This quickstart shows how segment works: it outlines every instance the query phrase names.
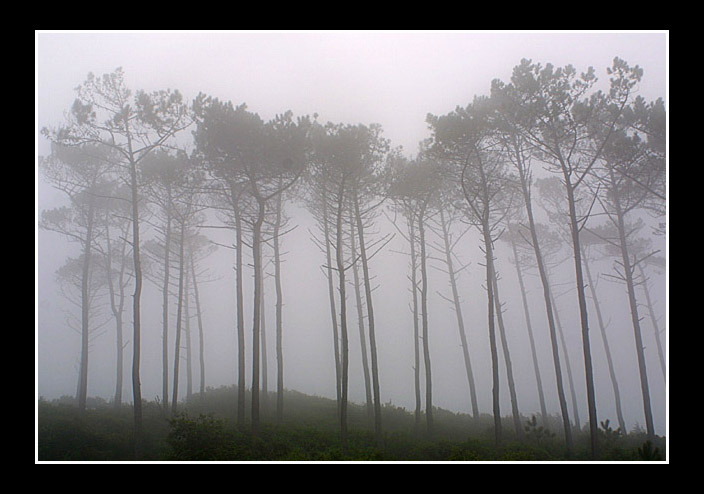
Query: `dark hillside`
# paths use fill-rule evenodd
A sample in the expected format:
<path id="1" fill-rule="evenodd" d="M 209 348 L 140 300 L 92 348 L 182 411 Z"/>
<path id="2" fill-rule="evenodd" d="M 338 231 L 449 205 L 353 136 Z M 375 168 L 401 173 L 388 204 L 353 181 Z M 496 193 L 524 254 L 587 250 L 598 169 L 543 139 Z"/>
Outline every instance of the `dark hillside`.
<path id="1" fill-rule="evenodd" d="M 554 431 L 559 431 L 559 417 L 551 417 L 551 431 L 538 426 L 531 416 L 525 418 L 526 439 L 520 443 L 508 434 L 503 445 L 497 448 L 493 442 L 493 418 L 487 414 L 475 419 L 468 415 L 435 408 L 435 430 L 432 438 L 425 437 L 424 432 L 414 433 L 414 413 L 388 403 L 383 406 L 384 448 L 377 448 L 372 424 L 368 424 L 364 407 L 353 403 L 349 410 L 349 452 L 344 457 L 340 445 L 335 400 L 288 391 L 285 397 L 285 421 L 276 425 L 273 407 L 264 407 L 261 432 L 254 438 L 249 428 L 237 428 L 234 414 L 237 394 L 233 386 L 215 389 L 209 388 L 203 397 L 194 395 L 173 418 L 167 420 L 157 402 L 144 402 L 144 460 L 149 461 L 558 461 L 567 460 L 560 438 Z M 130 405 L 116 409 L 102 399 L 89 399 L 89 409 L 80 416 L 70 398 L 50 401 L 40 399 L 38 405 L 38 461 L 133 461 L 133 413 Z M 624 435 L 613 430 L 607 420 L 601 427 L 603 449 L 600 459 L 620 461 L 665 460 L 665 439 L 658 436 L 656 445 L 647 445 L 644 431 L 636 430 Z M 579 433 L 574 460 L 588 460 L 588 433 Z M 504 417 L 508 426 L 512 418 Z M 272 394 L 269 403 L 274 403 Z"/>

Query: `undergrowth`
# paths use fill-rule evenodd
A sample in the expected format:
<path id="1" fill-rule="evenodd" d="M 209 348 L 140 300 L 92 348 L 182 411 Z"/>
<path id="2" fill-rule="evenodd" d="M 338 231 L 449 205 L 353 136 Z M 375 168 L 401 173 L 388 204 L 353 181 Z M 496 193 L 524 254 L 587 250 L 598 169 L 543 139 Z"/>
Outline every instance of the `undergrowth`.
<path id="1" fill-rule="evenodd" d="M 236 392 L 231 386 L 208 390 L 201 398 L 198 394 L 182 404 L 175 415 L 166 415 L 158 402 L 143 402 L 143 434 L 142 461 L 403 461 L 442 462 L 465 461 L 587 461 L 591 459 L 588 431 L 574 431 L 574 453 L 567 457 L 560 431 L 560 419 L 556 416 L 539 421 L 536 416 L 525 417 L 522 441 L 514 433 L 511 419 L 507 416 L 501 445 L 497 446 L 494 440 L 493 419 L 488 413 L 478 417 L 434 409 L 434 431 L 431 438 L 425 432 L 425 416 L 417 425 L 412 412 L 388 403 L 382 407 L 383 441 L 378 445 L 364 406 L 349 404 L 348 451 L 342 451 L 335 400 L 289 391 L 285 396 L 285 419 L 278 424 L 273 415 L 273 398 L 263 400 L 260 431 L 253 435 L 248 418 L 243 426 L 238 426 L 234 413 L 236 409 Z M 134 461 L 133 411 L 131 406 L 116 407 L 100 399 L 89 400 L 89 408 L 80 414 L 69 397 L 51 401 L 38 400 L 37 457 L 39 461 Z M 599 461 L 661 461 L 665 459 L 665 441 L 661 436 L 650 442 L 638 427 L 627 433 L 612 428 L 606 419 L 599 430 Z"/>

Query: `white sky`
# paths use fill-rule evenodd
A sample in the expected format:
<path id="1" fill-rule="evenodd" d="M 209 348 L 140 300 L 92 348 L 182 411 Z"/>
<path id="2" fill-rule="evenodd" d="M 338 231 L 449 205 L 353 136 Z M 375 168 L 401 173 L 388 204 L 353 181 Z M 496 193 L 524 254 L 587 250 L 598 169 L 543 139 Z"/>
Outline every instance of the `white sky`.
<path id="1" fill-rule="evenodd" d="M 172 32 L 40 32 L 37 36 L 37 91 L 39 125 L 54 125 L 76 97 L 72 89 L 83 82 L 89 70 L 99 75 L 123 66 L 129 87 L 148 89 L 177 88 L 190 100 L 201 92 L 238 104 L 243 102 L 266 119 L 290 109 L 297 115 L 319 113 L 321 120 L 348 123 L 380 123 L 394 146 L 402 145 L 407 153 L 415 154 L 418 142 L 427 136 L 426 113 L 443 114 L 471 101 L 474 95 L 487 93 L 493 78 L 508 80 L 512 69 L 523 58 L 556 65 L 572 64 L 580 71 L 592 65 L 604 83 L 608 79 L 605 69 L 616 55 L 645 69 L 645 76 L 641 91 L 649 99 L 665 95 L 666 51 L 667 34 L 663 32 L 582 33 L 578 32 L 357 31 L 247 32 L 176 31 Z"/>

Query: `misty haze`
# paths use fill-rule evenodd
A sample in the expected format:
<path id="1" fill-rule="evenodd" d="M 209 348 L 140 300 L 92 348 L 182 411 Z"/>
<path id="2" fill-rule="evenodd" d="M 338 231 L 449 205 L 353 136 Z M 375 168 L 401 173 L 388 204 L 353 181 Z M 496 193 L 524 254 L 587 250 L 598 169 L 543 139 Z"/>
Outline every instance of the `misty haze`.
<path id="1" fill-rule="evenodd" d="M 327 462 L 536 461 L 666 461 L 668 432 L 667 199 L 667 32 L 445 32 L 441 31 L 163 32 L 37 32 L 36 42 L 36 461 L 323 461 Z"/>

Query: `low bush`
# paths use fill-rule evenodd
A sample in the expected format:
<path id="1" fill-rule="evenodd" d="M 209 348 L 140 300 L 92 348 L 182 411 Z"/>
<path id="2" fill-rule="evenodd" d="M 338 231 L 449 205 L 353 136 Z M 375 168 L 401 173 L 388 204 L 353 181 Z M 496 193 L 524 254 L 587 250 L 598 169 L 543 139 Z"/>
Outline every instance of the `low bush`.
<path id="1" fill-rule="evenodd" d="M 496 448 L 493 436 L 493 420 L 488 414 L 475 418 L 438 409 L 435 415 L 435 431 L 432 438 L 425 437 L 422 426 L 416 431 L 413 413 L 388 403 L 382 408 L 384 429 L 383 447 L 379 447 L 363 406 L 351 406 L 347 453 L 342 452 L 334 400 L 291 393 L 286 402 L 285 421 L 279 424 L 265 412 L 258 434 L 253 435 L 248 423 L 241 429 L 232 414 L 235 392 L 231 387 L 208 391 L 203 397 L 183 404 L 181 413 L 168 417 L 158 403 L 143 402 L 143 461 L 439 461 L 535 461 L 590 460 L 588 433 L 575 434 L 575 454 L 567 458 L 559 435 L 537 424 L 535 417 L 526 420 L 525 437 L 519 441 L 512 433 L 512 427 L 506 427 L 504 444 Z M 50 402 L 40 399 L 38 406 L 38 461 L 134 461 L 133 412 L 131 406 L 115 407 L 95 399 L 97 406 L 80 414 L 71 400 L 61 399 Z M 627 433 L 612 430 L 607 421 L 602 424 L 599 459 L 610 461 L 662 461 L 665 457 L 664 437 L 650 443 L 642 431 Z"/>

